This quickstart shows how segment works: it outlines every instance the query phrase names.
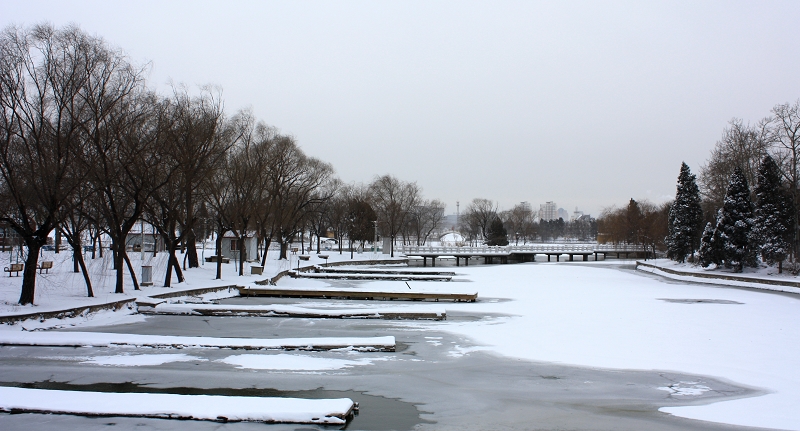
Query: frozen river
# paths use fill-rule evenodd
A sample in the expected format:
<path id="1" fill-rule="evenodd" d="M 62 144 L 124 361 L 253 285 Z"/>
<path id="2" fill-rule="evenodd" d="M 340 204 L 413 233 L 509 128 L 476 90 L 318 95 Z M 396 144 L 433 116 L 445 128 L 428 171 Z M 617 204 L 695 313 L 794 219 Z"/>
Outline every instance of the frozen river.
<path id="1" fill-rule="evenodd" d="M 348 397 L 361 404 L 361 412 L 346 428 L 353 430 L 465 429 L 684 430 L 726 430 L 730 425 L 688 419 L 661 412 L 659 408 L 706 404 L 719 401 L 760 399 L 778 389 L 752 385 L 724 373 L 695 373 L 694 361 L 717 360 L 713 353 L 681 350 L 691 346 L 691 327 L 735 313 L 746 322 L 774 302 L 783 306 L 774 309 L 770 326 L 791 318 L 782 314 L 797 307 L 798 299 L 780 295 L 666 282 L 616 267 L 592 267 L 573 265 L 521 264 L 457 268 L 461 282 L 436 284 L 462 288 L 467 285 L 481 292 L 479 303 L 411 303 L 413 307 L 447 308 L 448 320 L 440 322 L 238 317 L 152 316 L 125 324 L 77 330 L 145 334 L 230 337 L 348 337 L 395 336 L 398 350 L 390 353 L 245 351 L 222 349 L 0 347 L 0 382 L 5 385 L 58 389 L 323 398 Z M 196 422 L 113 417 L 97 418 L 34 414 L 1 414 L 0 428 L 4 430 L 113 429 L 257 429 L 290 430 L 335 429 L 318 426 Z M 223 302 L 240 304 L 281 303 L 326 307 L 337 305 L 365 306 L 363 302 L 319 301 L 261 298 L 233 298 Z M 746 351 L 749 333 L 738 332 L 740 340 L 719 354 L 740 350 L 749 360 L 732 358 L 733 366 L 760 358 Z M 721 342 L 730 344 L 737 338 L 733 328 L 719 327 Z M 349 283 L 345 286 L 372 288 L 391 282 Z M 716 299 L 724 302 L 703 304 L 679 301 L 700 298 Z M 641 337 L 660 335 L 654 328 L 663 328 L 663 339 L 640 342 Z M 666 357 L 659 361 L 660 345 L 673 345 Z M 661 320 L 660 309 L 671 312 L 676 321 Z M 772 348 L 770 341 L 757 347 Z M 410 287 L 424 289 L 422 282 Z M 637 300 L 649 305 L 636 307 Z M 695 329 L 705 335 L 708 328 Z"/>

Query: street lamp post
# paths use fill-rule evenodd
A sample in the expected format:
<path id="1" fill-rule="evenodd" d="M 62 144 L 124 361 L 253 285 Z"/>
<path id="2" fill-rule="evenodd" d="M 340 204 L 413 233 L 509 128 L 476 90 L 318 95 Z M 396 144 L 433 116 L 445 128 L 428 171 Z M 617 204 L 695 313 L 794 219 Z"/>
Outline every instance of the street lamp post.
<path id="1" fill-rule="evenodd" d="M 373 254 L 375 254 L 377 258 L 377 225 L 378 221 L 376 220 L 373 221 L 374 225 L 374 233 L 373 250 Z"/>

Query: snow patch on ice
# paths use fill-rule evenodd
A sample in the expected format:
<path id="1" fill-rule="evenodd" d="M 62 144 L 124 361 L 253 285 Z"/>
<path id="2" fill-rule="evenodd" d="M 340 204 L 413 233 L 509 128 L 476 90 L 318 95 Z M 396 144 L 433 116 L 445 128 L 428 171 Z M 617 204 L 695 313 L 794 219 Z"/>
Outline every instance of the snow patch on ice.
<path id="1" fill-rule="evenodd" d="M 658 387 L 657 389 L 669 392 L 671 396 L 699 396 L 706 392 L 711 390 L 708 386 L 702 385 L 697 382 L 690 382 L 680 381 L 682 382 L 675 383 L 665 387 Z"/>
<path id="2" fill-rule="evenodd" d="M 208 361 L 206 359 L 184 354 L 140 354 L 136 355 L 123 355 L 99 356 L 80 362 L 83 364 L 91 364 L 107 366 L 150 366 L 161 365 L 167 363 L 175 362 Z"/>
<path id="3" fill-rule="evenodd" d="M 489 350 L 485 347 L 479 346 L 465 347 L 459 346 L 461 345 L 453 346 L 453 350 L 449 351 L 447 356 L 454 357 L 461 357 L 476 351 Z"/>
<path id="4" fill-rule="evenodd" d="M 355 360 L 317 357 L 303 355 L 281 354 L 270 355 L 250 354 L 242 354 L 227 357 L 218 361 L 244 369 L 280 370 L 291 371 L 308 371 L 335 370 L 357 366 L 370 365 L 373 361 L 382 360 L 387 360 L 387 358 L 368 358 Z"/>

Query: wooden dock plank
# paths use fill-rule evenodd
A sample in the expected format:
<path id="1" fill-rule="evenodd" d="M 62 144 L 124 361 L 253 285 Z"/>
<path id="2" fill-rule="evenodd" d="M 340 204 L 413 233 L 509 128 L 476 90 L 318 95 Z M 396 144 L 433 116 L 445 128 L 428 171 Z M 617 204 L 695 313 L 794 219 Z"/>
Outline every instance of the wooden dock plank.
<path id="1" fill-rule="evenodd" d="M 433 301 L 439 301 L 444 300 L 458 302 L 476 302 L 478 293 L 455 293 L 411 292 L 391 292 L 369 291 L 347 290 L 316 290 L 294 289 L 239 287 L 240 296 L 294 297 L 299 298 L 336 298 L 370 300 L 399 300 L 420 301 L 424 300 Z"/>
<path id="2" fill-rule="evenodd" d="M 346 319 L 372 319 L 395 320 L 446 320 L 446 313 L 445 309 L 433 310 L 425 310 L 379 309 L 358 309 L 332 310 L 302 309 L 298 307 L 264 306 L 253 306 L 206 304 L 160 304 L 152 308 L 139 310 L 144 314 L 198 315 L 213 316 L 241 316 L 276 317 Z"/>
<path id="3" fill-rule="evenodd" d="M 390 269 L 383 270 L 379 269 L 351 269 L 339 268 L 317 267 L 316 270 L 319 273 L 350 274 L 375 274 L 398 275 L 408 275 L 431 276 L 454 276 L 457 274 L 451 271 L 419 271 L 396 269 L 398 270 Z"/>
<path id="4" fill-rule="evenodd" d="M 289 274 L 294 278 L 325 279 L 354 280 L 374 280 L 397 281 L 451 281 L 453 276 L 429 275 L 414 275 L 392 274 L 368 274 L 346 273 L 310 273 L 294 271 Z"/>

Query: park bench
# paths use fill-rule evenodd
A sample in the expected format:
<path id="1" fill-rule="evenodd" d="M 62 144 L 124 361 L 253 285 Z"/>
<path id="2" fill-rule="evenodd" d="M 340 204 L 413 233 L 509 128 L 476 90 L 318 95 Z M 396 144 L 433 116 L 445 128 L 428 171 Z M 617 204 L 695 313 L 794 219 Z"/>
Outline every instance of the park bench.
<path id="1" fill-rule="evenodd" d="M 41 274 L 42 270 L 46 270 L 44 271 L 49 274 L 49 269 L 53 269 L 53 261 L 42 261 L 41 263 L 37 265 L 37 269 L 39 269 L 39 273 Z"/>
<path id="2" fill-rule="evenodd" d="M 210 256 L 205 258 L 206 262 L 217 262 L 217 257 L 219 256 Z M 230 262 L 230 258 L 225 257 L 221 257 L 222 261 L 222 263 L 228 263 Z"/>
<path id="3" fill-rule="evenodd" d="M 9 277 L 13 271 L 18 277 L 20 272 L 24 270 L 24 264 L 22 263 L 11 263 L 9 267 L 4 267 L 4 271 L 9 273 Z"/>

